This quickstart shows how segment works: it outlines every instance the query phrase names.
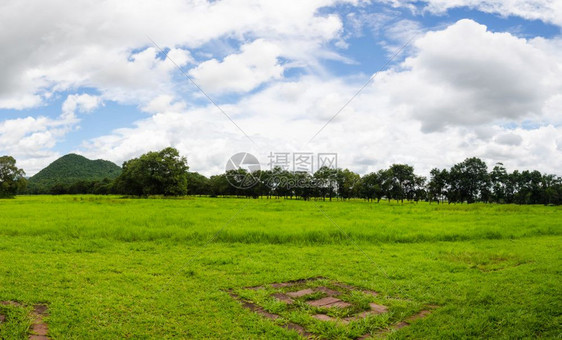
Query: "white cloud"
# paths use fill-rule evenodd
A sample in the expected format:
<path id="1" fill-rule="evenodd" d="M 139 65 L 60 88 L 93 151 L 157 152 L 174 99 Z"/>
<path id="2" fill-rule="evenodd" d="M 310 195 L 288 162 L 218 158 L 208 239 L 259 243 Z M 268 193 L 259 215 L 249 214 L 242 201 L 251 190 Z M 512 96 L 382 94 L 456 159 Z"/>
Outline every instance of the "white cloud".
<path id="1" fill-rule="evenodd" d="M 181 101 L 175 101 L 173 96 L 169 95 L 160 95 L 152 100 L 146 105 L 142 109 L 146 112 L 150 113 L 173 112 L 180 112 L 186 110 L 186 104 Z"/>
<path id="2" fill-rule="evenodd" d="M 152 44 L 147 35 L 167 51 L 171 59 L 187 70 L 196 63 L 189 51 L 224 41 L 242 45 L 241 52 L 226 57 L 216 65 L 219 72 L 226 71 L 236 76 L 228 78 L 227 89 L 237 91 L 249 89 L 269 80 L 279 78 L 284 70 L 276 58 L 282 54 L 290 67 L 319 67 L 318 58 L 342 59 L 326 47 L 327 42 L 339 39 L 343 23 L 337 15 L 320 14 L 318 9 L 348 1 L 336 0 L 286 1 L 282 2 L 253 0 L 193 1 L 173 0 L 164 2 L 153 0 L 140 2 L 131 0 L 93 2 L 85 0 L 73 1 L 53 0 L 48 3 L 29 0 L 4 1 L 0 15 L 0 44 L 6 47 L 0 55 L 0 109 L 19 109 L 38 108 L 44 104 L 45 99 L 63 91 L 76 92 L 83 88 L 93 89 L 100 94 L 97 104 L 88 100 L 93 98 L 69 96 L 58 118 L 46 118 L 38 114 L 23 118 L 6 120 L 1 123 L 0 150 L 17 156 L 32 174 L 48 160 L 52 160 L 57 153 L 49 150 L 69 131 L 77 127 L 78 119 L 73 112 L 93 108 L 103 101 L 115 101 L 119 103 L 137 105 L 149 113 L 183 111 L 187 105 L 176 99 L 190 91 L 198 95 L 197 91 L 183 79 L 178 83 L 176 66 L 164 58 Z M 202 82 L 207 86 L 220 88 L 221 84 L 205 82 L 212 77 L 212 59 L 201 67 Z M 162 134 L 151 132 L 144 138 L 131 140 L 141 146 L 155 145 Z M 135 148 L 129 145 L 119 149 L 121 154 L 112 158 L 119 159 Z M 249 74 L 252 79 L 248 84 L 242 78 Z M 202 148 L 210 143 L 202 142 Z"/>
<path id="3" fill-rule="evenodd" d="M 506 33 L 493 33 L 473 21 L 463 20 L 441 31 L 429 32 L 417 41 L 415 53 L 400 65 L 379 75 L 310 145 L 305 144 L 323 124 L 341 108 L 363 83 L 365 79 L 352 78 L 338 79 L 315 76 L 304 76 L 294 81 L 279 81 L 222 108 L 259 144 L 253 145 L 213 106 L 178 109 L 169 107 L 170 101 L 164 102 L 158 112 L 129 129 L 120 129 L 111 134 L 97 138 L 84 146 L 87 152 L 119 162 L 147 151 L 173 145 L 189 156 L 192 169 L 209 174 L 222 172 L 228 156 L 240 151 L 252 151 L 266 163 L 269 151 L 289 151 L 338 152 L 340 165 L 361 172 L 373 171 L 397 162 L 415 163 L 417 171 L 426 175 L 432 167 L 448 167 L 470 156 L 482 157 L 490 166 L 500 160 L 510 168 L 536 168 L 542 171 L 557 173 L 562 165 L 562 157 L 557 140 L 562 133 L 562 128 L 543 121 L 551 113 L 562 108 L 554 98 L 559 92 L 559 59 L 551 51 L 552 45 L 543 41 L 521 39 Z M 542 122 L 532 130 L 505 128 L 528 120 Z"/>
<path id="4" fill-rule="evenodd" d="M 263 83 L 274 79 L 278 79 L 282 76 L 283 68 L 278 62 L 278 58 L 281 54 L 281 49 L 275 44 L 262 39 L 258 39 L 241 47 L 241 53 L 237 54 L 232 54 L 224 58 L 222 62 L 212 59 L 204 62 L 189 72 L 195 79 L 196 83 L 206 90 L 212 92 L 246 92 L 251 90 Z"/>
<path id="5" fill-rule="evenodd" d="M 83 113 L 90 112 L 96 108 L 101 104 L 100 97 L 86 94 L 80 95 L 68 95 L 62 106 L 62 113 L 56 118 L 51 118 L 42 116 L 36 117 L 29 116 L 24 118 L 19 118 L 0 121 L 0 150 L 17 158 L 28 173 L 32 175 L 59 156 L 57 152 L 51 150 L 67 133 L 78 127 L 80 119 L 75 113 L 79 112 Z"/>
<path id="6" fill-rule="evenodd" d="M 83 94 L 79 95 L 69 95 L 65 101 L 62 106 L 62 112 L 65 114 L 73 114 L 77 111 L 85 113 L 90 112 L 98 107 L 101 103 L 101 99 L 99 96 L 95 96 L 87 94 Z"/>
<path id="7" fill-rule="evenodd" d="M 472 20 L 463 20 L 438 31 L 423 33 L 413 46 L 405 62 L 381 74 L 309 145 L 304 144 L 364 83 L 367 78 L 357 74 L 339 80 L 322 68 L 323 58 L 352 63 L 329 46 L 334 43 L 345 49 L 347 35 L 338 16 L 323 14 L 319 9 L 341 3 L 335 0 L 288 1 L 142 1 L 67 2 L 56 0 L 47 3 L 22 0 L 8 2 L 0 13 L 0 24 L 10 29 L 0 30 L 0 44 L 9 47 L 0 56 L 0 108 L 22 109 L 41 105 L 46 98 L 61 91 L 79 92 L 84 87 L 93 89 L 101 96 L 69 95 L 58 118 L 33 117 L 5 120 L 0 123 L 0 149 L 16 156 L 31 175 L 58 155 L 51 148 L 80 123 L 78 112 L 89 112 L 108 100 L 135 105 L 147 114 L 128 128 L 122 128 L 85 142 L 80 148 L 87 157 L 108 159 L 118 163 L 142 153 L 172 145 L 188 156 L 192 169 L 209 174 L 222 172 L 229 155 L 241 151 L 251 151 L 264 159 L 269 151 L 292 151 L 339 152 L 340 166 L 363 172 L 375 170 L 395 162 L 414 163 L 418 172 L 427 173 L 432 166 L 447 167 L 469 156 L 480 156 L 490 163 L 500 160 L 512 167 L 531 167 L 555 173 L 562 165 L 560 134 L 562 42 L 550 39 L 521 39 L 507 33 L 493 33 Z M 240 97 L 228 97 L 229 104 L 220 105 L 259 145 L 253 145 L 212 105 L 201 101 L 201 96 L 149 42 L 147 34 L 169 52 L 170 57 L 192 75 L 204 90 L 218 94 L 254 92 Z M 402 21 L 393 26 L 378 27 L 388 21 L 387 17 L 364 16 L 357 21 L 367 20 L 374 30 L 381 29 L 398 44 L 422 29 L 415 21 Z M 471 1 L 468 6 L 500 11 L 499 1 Z M 467 3 L 430 1 L 436 11 Z M 295 66 L 310 72 L 284 80 L 286 72 Z M 520 1 L 507 1 L 505 13 L 514 13 L 523 6 Z M 544 7 L 558 13 L 554 4 L 536 9 L 548 21 Z M 520 127 L 523 121 L 530 121 L 538 127 L 528 131 Z M 229 45 L 213 55 L 215 45 Z"/>
<path id="8" fill-rule="evenodd" d="M 516 146 L 521 144 L 523 140 L 524 139 L 520 136 L 516 134 L 510 133 L 507 133 L 500 135 L 495 138 L 495 142 L 499 144 L 506 145 L 512 145 Z"/>
<path id="9" fill-rule="evenodd" d="M 424 10 L 434 13 L 441 14 L 452 8 L 463 7 L 469 7 L 484 12 L 496 14 L 506 17 L 509 16 L 518 16 L 530 20 L 541 20 L 545 22 L 557 25 L 562 27 L 562 2 L 554 0 L 390 0 L 384 2 L 389 2 L 399 6 L 404 6 L 414 10 L 413 4 L 425 4 Z"/>
<path id="10" fill-rule="evenodd" d="M 80 87 L 96 88 L 104 99 L 130 103 L 146 102 L 163 93 L 175 93 L 171 76 L 176 66 L 158 56 L 147 35 L 164 48 L 171 47 L 170 57 L 181 66 L 194 62 L 188 50 L 200 47 L 212 41 L 231 38 L 235 41 L 265 39 L 246 46 L 252 51 L 268 53 L 264 56 L 255 55 L 253 62 L 238 60 L 235 55 L 219 64 L 221 69 L 231 70 L 232 66 L 241 64 L 248 68 L 256 67 L 262 75 L 254 79 L 254 83 L 277 77 L 281 69 L 271 62 L 276 55 L 276 48 L 281 48 L 291 58 L 312 64 L 321 53 L 310 53 L 325 50 L 324 43 L 337 38 L 341 32 L 341 20 L 335 15 L 319 15 L 317 10 L 345 0 L 286 1 L 282 2 L 254 0 L 249 1 L 227 0 L 214 2 L 173 0 L 164 2 L 153 0 L 141 2 L 129 0 L 95 2 L 80 0 L 69 5 L 67 1 L 53 0 L 48 3 L 29 0 L 5 1 L 0 14 L 0 44 L 7 47 L 0 56 L 0 108 L 22 109 L 38 106 L 49 92 L 76 89 Z M 252 85 L 241 84 L 239 80 L 231 79 L 230 86 L 248 88 Z M 212 77 L 212 59 L 205 67 L 207 75 Z M 324 51 L 325 57 L 338 57 Z M 264 41 L 274 41 L 277 47 Z M 243 57 L 251 57 L 248 51 Z"/>
<path id="11" fill-rule="evenodd" d="M 429 132 L 443 129 L 450 125 L 473 126 L 505 120 L 518 122 L 524 118 L 536 118 L 540 116 L 545 103 L 562 89 L 562 67 L 559 59 L 536 46 L 533 40 L 527 40 L 515 37 L 507 33 L 495 33 L 487 31 L 486 27 L 471 20 L 462 20 L 441 31 L 430 32 L 415 42 L 418 52 L 403 63 L 404 70 L 390 71 L 380 77 L 379 88 L 389 94 L 395 104 L 403 107 L 423 123 L 423 130 Z"/>

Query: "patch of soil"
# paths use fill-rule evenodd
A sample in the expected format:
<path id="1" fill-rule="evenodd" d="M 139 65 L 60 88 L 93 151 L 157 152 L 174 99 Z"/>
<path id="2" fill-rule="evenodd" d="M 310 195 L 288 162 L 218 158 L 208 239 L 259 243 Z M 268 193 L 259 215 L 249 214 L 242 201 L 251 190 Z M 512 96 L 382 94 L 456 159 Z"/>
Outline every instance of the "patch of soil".
<path id="1" fill-rule="evenodd" d="M 47 333 L 48 335 L 48 325 L 44 322 L 43 318 L 48 315 L 47 310 L 47 305 L 35 305 L 31 315 L 33 319 L 33 323 L 31 329 L 31 333 L 29 339 L 38 340 L 48 340 Z"/>
<path id="2" fill-rule="evenodd" d="M 41 304 L 33 305 L 33 309 L 30 315 L 32 322 L 28 339 L 33 340 L 49 340 L 48 333 L 48 326 L 44 320 L 44 319 L 48 314 L 48 306 Z M 0 301 L 0 304 L 13 306 L 18 307 L 25 307 L 25 305 L 15 301 Z M 0 322 L 5 322 L 6 318 L 2 318 L 0 315 Z"/>

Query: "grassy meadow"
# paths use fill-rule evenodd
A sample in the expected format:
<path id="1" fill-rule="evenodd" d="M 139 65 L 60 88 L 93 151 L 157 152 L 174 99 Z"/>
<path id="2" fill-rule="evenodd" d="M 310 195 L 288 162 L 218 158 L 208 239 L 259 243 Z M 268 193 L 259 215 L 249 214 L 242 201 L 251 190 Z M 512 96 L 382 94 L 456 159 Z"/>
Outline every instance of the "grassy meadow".
<path id="1" fill-rule="evenodd" d="M 237 339 L 299 339 L 299 333 L 277 326 L 290 321 L 299 323 L 314 331 L 318 338 L 353 339 L 367 332 L 372 333 L 403 320 L 430 305 L 435 307 L 430 315 L 386 335 L 390 338 L 562 338 L 562 207 L 471 204 L 442 205 L 423 203 L 367 202 L 358 200 L 343 202 L 190 197 L 183 199 L 127 199 L 111 196 L 21 196 L 11 200 L 0 200 L 0 301 L 16 301 L 29 306 L 40 302 L 49 306 L 49 336 L 53 339 L 167 339 L 176 338 Z M 378 303 L 388 306 L 390 312 L 346 325 L 315 320 L 306 315 L 286 310 L 266 293 L 243 288 L 312 277 L 320 277 L 380 293 L 375 298 L 350 294 L 359 304 Z M 22 308 L 0 305 L 0 312 L 8 317 L 0 326 L 0 339 L 25 339 L 30 322 Z M 276 320 L 267 319 L 243 307 L 229 291 L 261 304 L 266 310 L 283 316 Z"/>

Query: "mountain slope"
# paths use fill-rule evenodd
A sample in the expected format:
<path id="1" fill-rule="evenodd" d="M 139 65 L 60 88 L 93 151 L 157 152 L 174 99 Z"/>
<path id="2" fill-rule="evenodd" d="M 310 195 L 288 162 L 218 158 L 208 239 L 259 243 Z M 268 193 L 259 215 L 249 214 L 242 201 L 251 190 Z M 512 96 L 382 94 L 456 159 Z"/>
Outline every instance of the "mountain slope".
<path id="1" fill-rule="evenodd" d="M 58 159 L 29 179 L 29 186 L 51 186 L 57 184 L 71 184 L 80 181 L 92 181 L 103 180 L 104 178 L 115 179 L 121 172 L 121 168 L 112 162 L 104 160 L 90 160 L 82 156 L 75 154 L 68 154 Z"/>

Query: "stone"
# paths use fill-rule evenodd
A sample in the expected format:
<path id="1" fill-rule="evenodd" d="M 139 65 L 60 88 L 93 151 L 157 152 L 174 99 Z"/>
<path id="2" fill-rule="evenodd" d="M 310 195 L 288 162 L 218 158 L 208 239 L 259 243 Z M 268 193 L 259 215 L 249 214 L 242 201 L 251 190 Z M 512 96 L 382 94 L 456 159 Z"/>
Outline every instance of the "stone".
<path id="1" fill-rule="evenodd" d="M 341 292 L 327 288 L 328 287 L 318 287 L 320 288 L 316 288 L 315 291 L 324 293 L 329 296 L 336 296 L 341 294 Z"/>
<path id="2" fill-rule="evenodd" d="M 368 295 L 374 296 L 378 296 L 380 294 L 374 291 L 367 290 L 363 290 L 362 292 Z"/>
<path id="3" fill-rule="evenodd" d="M 379 305 L 374 303 L 369 303 L 372 313 L 376 314 L 380 314 L 384 313 L 388 311 L 388 309 L 387 307 L 383 305 Z"/>
<path id="4" fill-rule="evenodd" d="M 282 293 L 276 293 L 272 295 L 274 297 L 280 301 L 285 303 L 287 304 L 291 304 L 295 301 L 288 296 Z"/>
<path id="5" fill-rule="evenodd" d="M 322 307 L 329 308 L 333 307 L 344 308 L 352 305 L 348 303 L 336 298 L 332 297 L 326 297 L 321 299 L 306 302 L 310 305 L 316 307 Z"/>
<path id="6" fill-rule="evenodd" d="M 293 298 L 296 298 L 301 297 L 307 295 L 313 294 L 315 291 L 311 289 L 304 289 L 295 292 L 291 292 L 287 293 L 287 295 Z"/>
<path id="7" fill-rule="evenodd" d="M 48 328 L 46 324 L 42 323 L 37 323 L 32 325 L 32 332 L 36 335 L 47 335 L 48 331 Z"/>
<path id="8" fill-rule="evenodd" d="M 329 305 L 327 307 L 331 308 L 334 307 L 341 308 L 345 308 L 351 306 L 351 304 L 343 301 L 339 301 Z"/>
<path id="9" fill-rule="evenodd" d="M 316 314 L 312 316 L 312 317 L 322 321 L 332 321 L 335 319 L 327 315 L 323 314 Z"/>

